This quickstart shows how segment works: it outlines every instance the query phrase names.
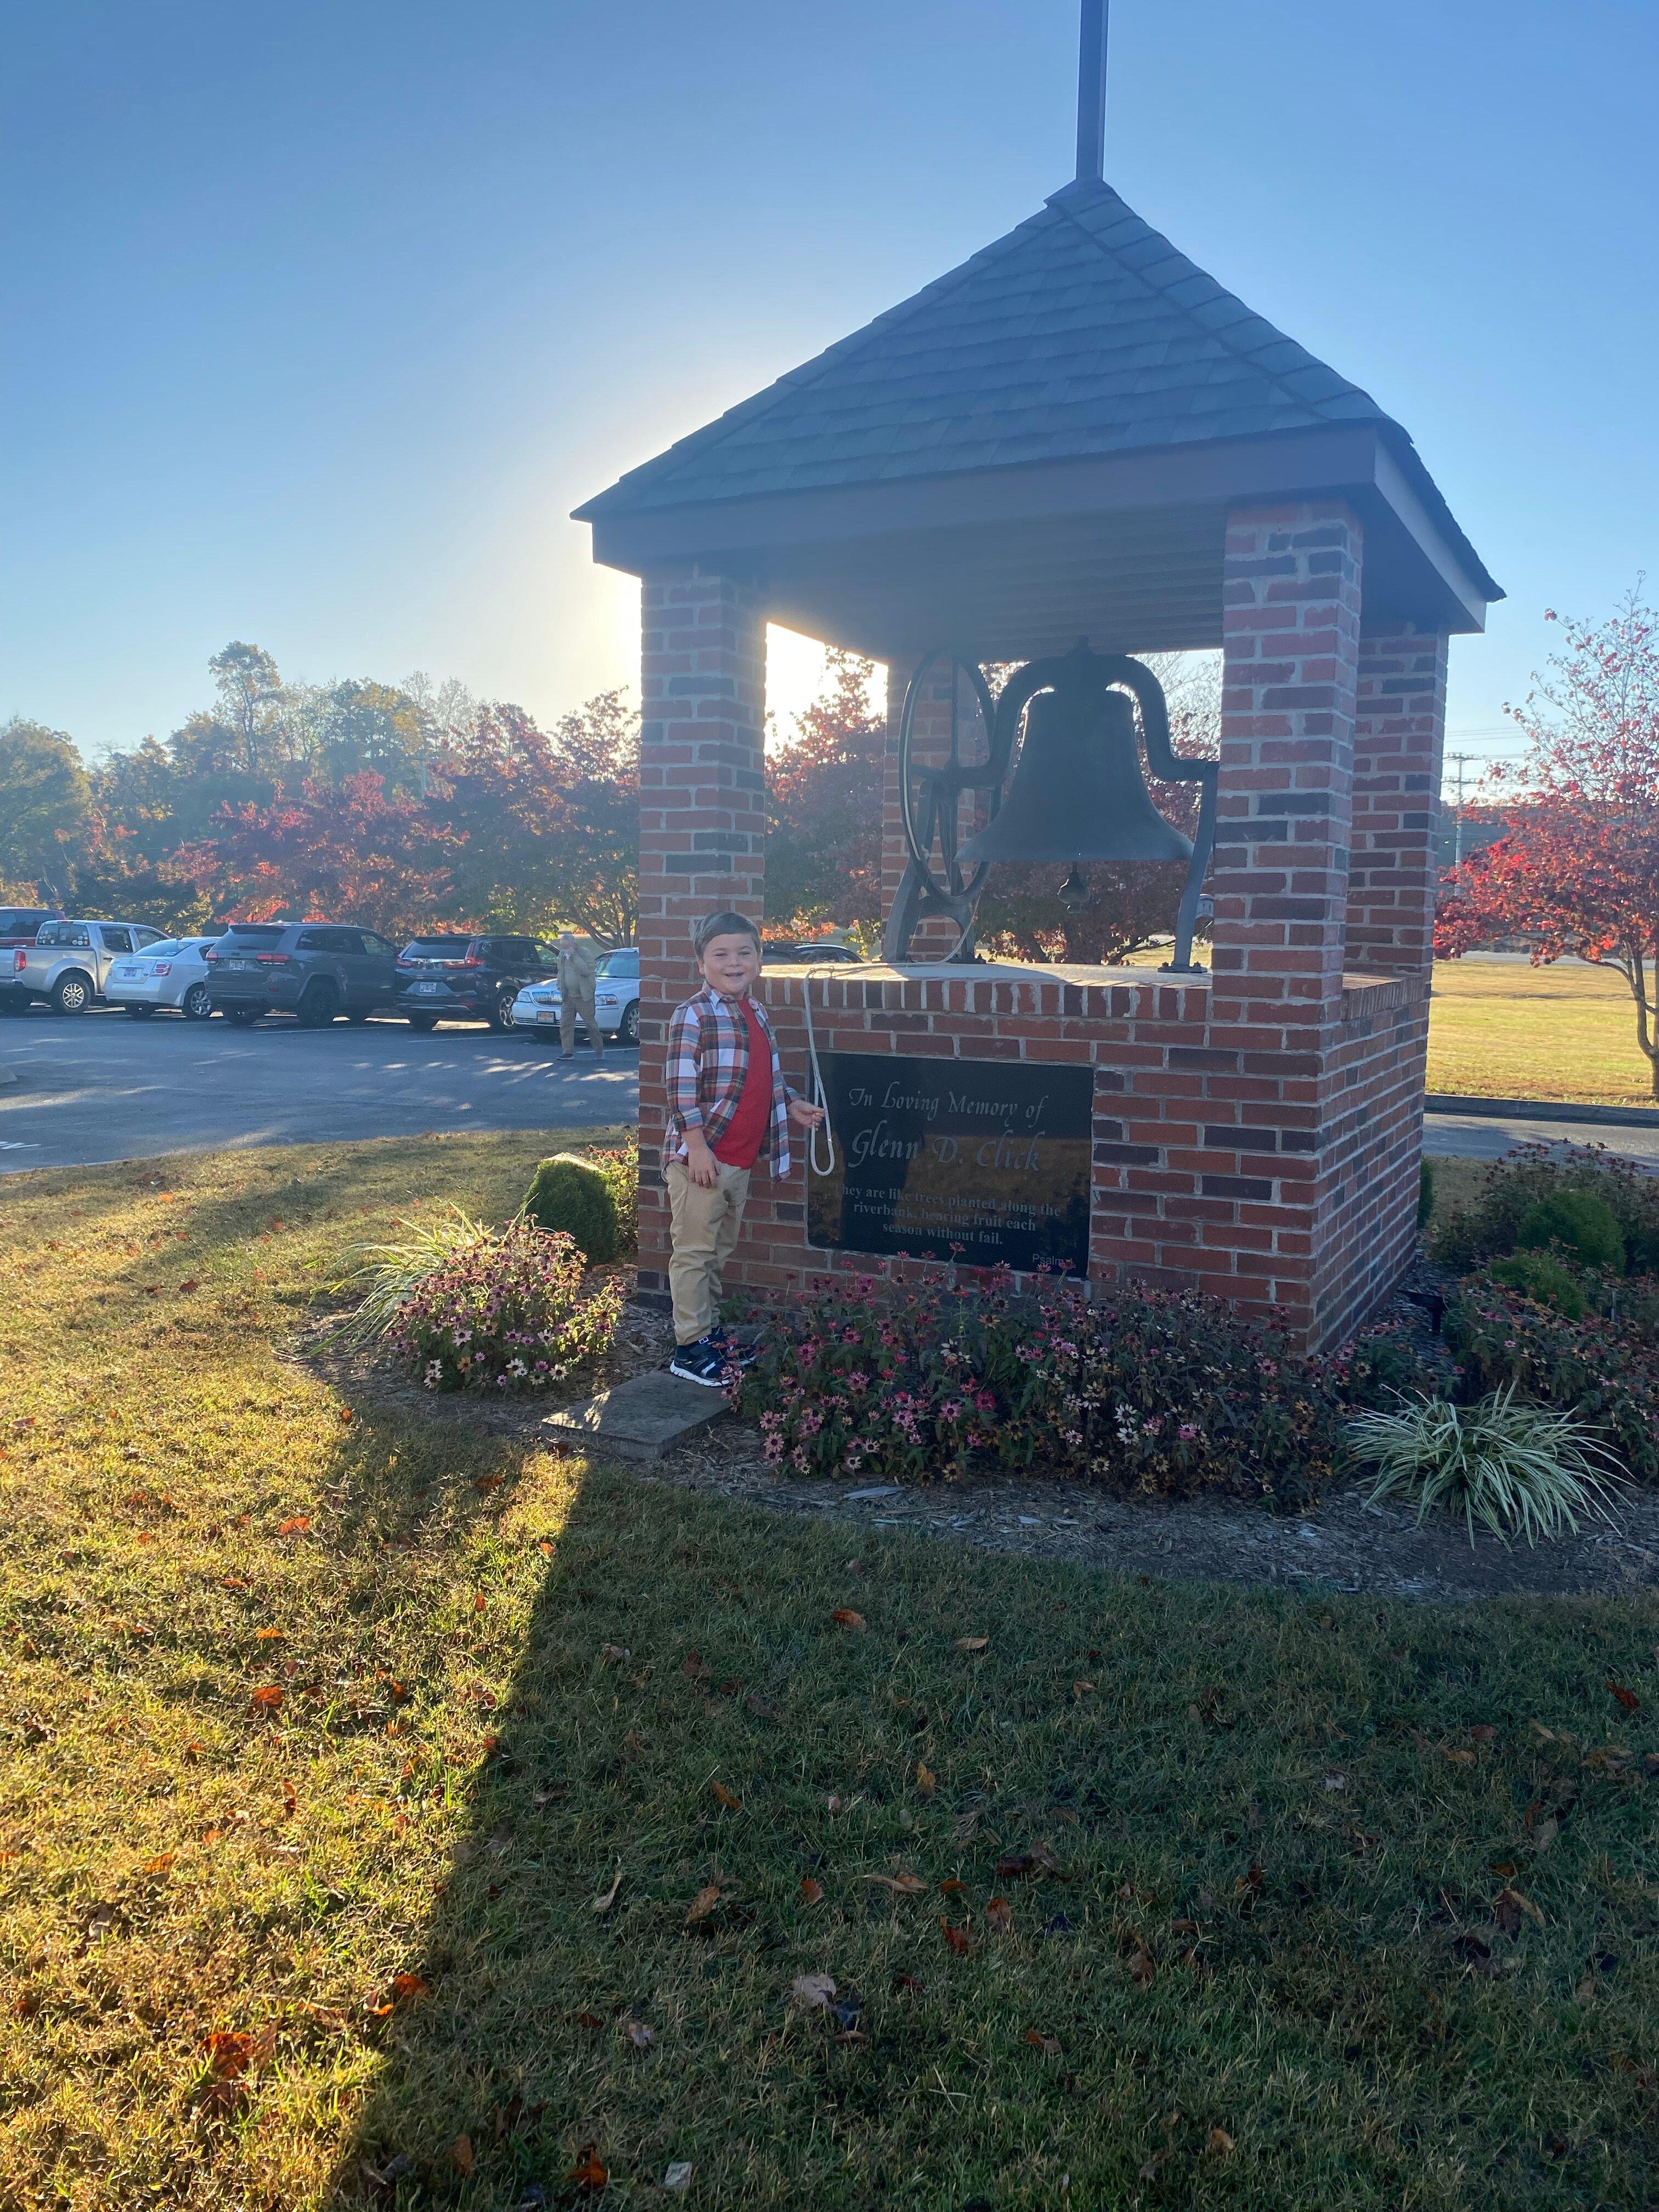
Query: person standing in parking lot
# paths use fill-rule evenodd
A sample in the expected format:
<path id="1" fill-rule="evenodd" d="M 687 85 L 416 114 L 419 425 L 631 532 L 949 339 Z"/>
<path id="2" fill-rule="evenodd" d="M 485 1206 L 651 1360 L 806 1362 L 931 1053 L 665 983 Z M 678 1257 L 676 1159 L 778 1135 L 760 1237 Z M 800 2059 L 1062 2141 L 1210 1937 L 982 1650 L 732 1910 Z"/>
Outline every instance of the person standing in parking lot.
<path id="1" fill-rule="evenodd" d="M 604 1041 L 595 1004 L 596 961 L 592 944 L 566 930 L 559 936 L 557 981 L 560 994 L 560 1027 L 562 1059 L 573 1059 L 575 1025 L 579 1017 L 585 1026 L 597 1061 L 603 1058 Z"/>

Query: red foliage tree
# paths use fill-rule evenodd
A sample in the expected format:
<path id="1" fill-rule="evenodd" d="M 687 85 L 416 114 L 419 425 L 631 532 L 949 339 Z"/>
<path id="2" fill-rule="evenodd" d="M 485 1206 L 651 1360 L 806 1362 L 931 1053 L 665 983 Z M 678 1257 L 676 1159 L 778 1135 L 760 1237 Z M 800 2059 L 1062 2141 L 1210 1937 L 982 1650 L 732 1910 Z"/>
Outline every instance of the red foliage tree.
<path id="1" fill-rule="evenodd" d="M 1659 992 L 1659 622 L 1632 594 L 1618 613 L 1599 625 L 1567 620 L 1567 645 L 1520 708 L 1508 708 L 1529 739 L 1524 761 L 1490 771 L 1490 788 L 1504 799 L 1505 835 L 1447 873 L 1435 924 L 1437 952 L 1449 958 L 1504 934 L 1530 938 L 1534 965 L 1547 964 L 1569 953 L 1620 972 L 1632 993 L 1638 1045 L 1651 1066 L 1653 1095 L 1659 1099 L 1659 1034 L 1656 1034 L 1656 992 Z"/>
<path id="2" fill-rule="evenodd" d="M 882 812 L 886 734 L 884 717 L 872 707 L 869 688 L 875 665 L 849 652 L 832 647 L 828 655 L 825 690 L 796 718 L 793 735 L 772 750 L 767 767 L 768 842 L 765 895 L 767 920 L 803 932 L 830 924 L 879 928 L 881 916 Z"/>
<path id="3" fill-rule="evenodd" d="M 366 770 L 331 787 L 307 780 L 298 797 L 280 796 L 270 804 L 226 806 L 212 825 L 215 835 L 179 849 L 172 864 L 208 893 L 219 916 L 254 921 L 279 916 L 346 918 L 395 936 L 425 927 L 450 896 L 452 863 L 462 840 L 415 799 L 387 796 L 383 778 Z"/>

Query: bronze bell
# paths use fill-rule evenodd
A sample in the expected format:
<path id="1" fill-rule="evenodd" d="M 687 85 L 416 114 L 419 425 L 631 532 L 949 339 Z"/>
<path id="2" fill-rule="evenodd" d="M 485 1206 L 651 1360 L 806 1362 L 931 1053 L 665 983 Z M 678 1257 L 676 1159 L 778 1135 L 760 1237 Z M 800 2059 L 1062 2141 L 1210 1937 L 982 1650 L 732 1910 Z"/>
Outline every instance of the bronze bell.
<path id="1" fill-rule="evenodd" d="M 958 859 L 964 866 L 987 862 L 1191 861 L 1194 847 L 1156 808 L 1143 780 L 1132 705 L 1122 691 L 1107 687 L 1103 662 L 1082 650 L 1047 664 L 1042 670 L 1050 686 L 1028 698 L 1024 746 L 1000 809 L 984 830 L 961 848 Z"/>

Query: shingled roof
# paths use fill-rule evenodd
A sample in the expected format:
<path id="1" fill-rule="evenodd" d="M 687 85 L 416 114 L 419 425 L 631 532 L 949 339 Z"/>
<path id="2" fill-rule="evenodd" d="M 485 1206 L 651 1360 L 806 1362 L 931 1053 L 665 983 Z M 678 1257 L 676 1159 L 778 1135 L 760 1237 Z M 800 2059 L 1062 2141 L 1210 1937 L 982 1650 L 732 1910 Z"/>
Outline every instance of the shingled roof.
<path id="1" fill-rule="evenodd" d="M 576 512 L 581 520 L 769 493 L 799 491 L 1363 422 L 1383 426 L 1447 523 L 1451 520 L 1404 432 L 1370 396 L 1246 307 L 1146 224 L 1107 184 L 1079 180 L 1054 195 L 1039 213 L 915 295 L 620 480 Z"/>

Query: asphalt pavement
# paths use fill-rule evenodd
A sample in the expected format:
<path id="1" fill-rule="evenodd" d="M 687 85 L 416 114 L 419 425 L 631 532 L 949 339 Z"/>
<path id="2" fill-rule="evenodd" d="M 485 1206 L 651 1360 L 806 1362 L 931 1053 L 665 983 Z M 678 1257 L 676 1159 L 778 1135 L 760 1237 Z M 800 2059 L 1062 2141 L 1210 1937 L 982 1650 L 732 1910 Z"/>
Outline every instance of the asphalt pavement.
<path id="1" fill-rule="evenodd" d="M 0 1022 L 0 1077 L 15 1073 L 16 1083 L 0 1082 L 0 1173 L 146 1158 L 181 1152 L 471 1129 L 537 1131 L 631 1123 L 637 1114 L 637 1052 L 611 1047 L 598 1066 L 585 1045 L 565 1064 L 554 1041 L 483 1027 L 444 1027 L 424 1036 L 392 1019 L 312 1031 L 280 1018 L 249 1030 L 161 1015 L 142 1024 L 113 1009 L 63 1018 L 43 1010 Z"/>
<path id="2" fill-rule="evenodd" d="M 16 1083 L 0 1082 L 0 1173 L 154 1157 L 169 1152 L 472 1128 L 546 1130 L 630 1123 L 637 1115 L 637 1053 L 611 1046 L 599 1066 L 584 1044 L 569 1064 L 546 1039 L 516 1032 L 496 1036 L 481 1025 L 417 1034 L 398 1020 L 307 1031 L 283 1018 L 249 1030 L 161 1016 L 141 1024 L 112 1009 L 64 1018 L 37 1008 L 25 1018 L 0 1021 L 0 1079 L 14 1072 Z M 1425 1119 L 1425 1150 L 1435 1155 L 1492 1159 L 1525 1142 L 1600 1144 L 1659 1168 L 1659 1129 L 1431 1113 Z"/>

